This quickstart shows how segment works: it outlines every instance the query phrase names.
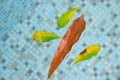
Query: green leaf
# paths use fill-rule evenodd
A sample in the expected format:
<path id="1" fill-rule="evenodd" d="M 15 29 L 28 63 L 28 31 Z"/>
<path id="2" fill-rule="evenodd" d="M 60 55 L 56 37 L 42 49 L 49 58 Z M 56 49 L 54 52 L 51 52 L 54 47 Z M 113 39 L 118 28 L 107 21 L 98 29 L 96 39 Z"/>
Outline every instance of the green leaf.
<path id="1" fill-rule="evenodd" d="M 59 28 L 62 28 L 66 26 L 69 22 L 73 16 L 77 11 L 80 7 L 75 7 L 77 8 L 74 8 L 70 10 L 69 10 L 61 15 L 58 19 L 57 22 Z"/>
<path id="2" fill-rule="evenodd" d="M 39 30 L 37 31 L 32 35 L 32 39 L 38 42 L 46 42 L 50 41 L 54 39 L 60 38 L 61 37 L 57 35 L 49 32 Z"/>
<path id="3" fill-rule="evenodd" d="M 89 46 L 78 55 L 75 60 L 74 64 L 87 60 L 93 57 L 94 56 L 96 56 L 100 50 L 100 46 L 97 44 L 93 44 Z"/>

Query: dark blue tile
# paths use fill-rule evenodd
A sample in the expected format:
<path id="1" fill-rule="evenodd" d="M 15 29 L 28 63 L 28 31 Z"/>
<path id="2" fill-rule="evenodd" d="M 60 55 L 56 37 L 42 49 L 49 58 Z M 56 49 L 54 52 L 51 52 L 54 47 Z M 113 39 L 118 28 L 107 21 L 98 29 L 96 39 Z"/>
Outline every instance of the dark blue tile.
<path id="1" fill-rule="evenodd" d="M 29 42 L 31 40 L 28 38 L 26 38 L 26 41 Z"/>
<path id="2" fill-rule="evenodd" d="M 99 61 L 102 57 L 100 56 L 98 56 Z"/>
<path id="3" fill-rule="evenodd" d="M 118 35 L 114 32 L 111 34 L 114 36 Z"/>
<path id="4" fill-rule="evenodd" d="M 27 66 L 30 64 L 26 61 L 24 64 Z"/>
<path id="5" fill-rule="evenodd" d="M 117 64 L 116 69 L 119 70 L 120 68 L 119 64 L 118 66 Z"/>
<path id="6" fill-rule="evenodd" d="M 81 9 L 78 9 L 77 11 L 78 13 L 81 12 Z"/>
<path id="7" fill-rule="evenodd" d="M 0 80 L 5 80 L 5 78 L 0 78 Z"/>
<path id="8" fill-rule="evenodd" d="M 12 43 L 10 46 L 12 49 L 14 47 Z"/>
<path id="9" fill-rule="evenodd" d="M 92 18 L 89 18 L 89 22 L 93 21 L 92 20 Z"/>
<path id="10" fill-rule="evenodd" d="M 28 21 L 27 24 L 28 25 L 32 24 Z"/>
<path id="11" fill-rule="evenodd" d="M 5 35 L 2 39 L 4 41 L 6 41 L 9 37 L 9 35 Z"/>
<path id="12" fill-rule="evenodd" d="M 112 80 L 110 78 L 106 78 L 106 80 Z"/>
<path id="13" fill-rule="evenodd" d="M 97 3 L 93 2 L 93 6 L 97 5 L 95 4 Z"/>
<path id="14" fill-rule="evenodd" d="M 25 48 L 22 48 L 21 51 L 24 52 L 25 50 Z"/>
<path id="15" fill-rule="evenodd" d="M 85 7 L 87 5 L 84 3 L 82 3 L 82 7 Z"/>
<path id="16" fill-rule="evenodd" d="M 97 71 L 97 68 L 95 67 L 92 69 L 95 71 Z"/>
<path id="17" fill-rule="evenodd" d="M 68 9 L 69 10 L 71 10 L 73 8 L 69 6 Z"/>
<path id="18" fill-rule="evenodd" d="M 67 61 L 67 65 L 68 63 L 70 65 L 73 61 L 72 57 L 71 59 Z"/>
<path id="19" fill-rule="evenodd" d="M 15 5 L 11 5 L 10 8 L 12 9 L 14 6 Z"/>
<path id="20" fill-rule="evenodd" d="M 110 35 L 110 33 L 107 33 L 108 38 Z"/>
<path id="21" fill-rule="evenodd" d="M 83 2 L 86 0 L 81 0 Z"/>
<path id="22" fill-rule="evenodd" d="M 20 47 L 19 46 L 19 44 L 16 44 L 16 48 Z"/>
<path id="23" fill-rule="evenodd" d="M 47 61 L 48 59 L 49 58 L 45 57 L 44 60 Z"/>
<path id="24" fill-rule="evenodd" d="M 7 61 L 4 59 L 2 59 L 2 63 L 5 63 Z"/>
<path id="25" fill-rule="evenodd" d="M 50 47 L 50 46 L 49 42 L 47 45 L 46 43 L 46 47 Z"/>
<path id="26" fill-rule="evenodd" d="M 98 74 L 96 73 L 94 73 L 94 75 L 96 78 Z"/>
<path id="27" fill-rule="evenodd" d="M 38 43 L 38 46 L 42 46 L 44 44 L 42 43 Z"/>
<path id="28" fill-rule="evenodd" d="M 14 70 L 17 71 L 18 71 L 18 68 L 15 67 Z"/>
<path id="29" fill-rule="evenodd" d="M 104 0 L 99 0 L 102 2 L 104 2 Z"/>
<path id="30" fill-rule="evenodd" d="M 109 3 L 107 3 L 106 6 L 109 7 L 112 5 Z"/>
<path id="31" fill-rule="evenodd" d="M 35 30 L 35 26 L 34 27 L 33 25 L 32 30 Z"/>
<path id="32" fill-rule="evenodd" d="M 5 15 L 7 12 L 8 11 L 4 11 L 3 14 Z"/>
<path id="33" fill-rule="evenodd" d="M 83 67 L 82 71 L 85 72 L 86 71 Z"/>
<path id="34" fill-rule="evenodd" d="M 29 16 L 27 18 L 29 21 L 31 17 Z"/>
<path id="35" fill-rule="evenodd" d="M 27 5 L 23 5 L 24 9 Z"/>
<path id="36" fill-rule="evenodd" d="M 60 69 L 59 74 L 63 74 L 63 71 L 61 70 Z"/>
<path id="37" fill-rule="evenodd" d="M 116 47 L 119 45 L 116 43 L 114 43 L 113 46 Z"/>
<path id="38" fill-rule="evenodd" d="M 40 76 L 42 74 L 39 72 L 37 72 L 37 75 Z"/>
<path id="39" fill-rule="evenodd" d="M 117 80 L 120 80 L 120 76 L 119 76 Z"/>
<path id="40" fill-rule="evenodd" d="M 119 16 L 115 13 L 113 15 L 113 17 L 117 18 L 115 17 Z"/>
<path id="41" fill-rule="evenodd" d="M 57 16 L 55 16 L 56 21 L 59 17 Z"/>
<path id="42" fill-rule="evenodd" d="M 52 5 L 53 7 L 57 5 L 55 4 L 54 2 Z"/>
<path id="43" fill-rule="evenodd" d="M 20 20 L 19 23 L 23 23 L 23 20 Z"/>
<path id="44" fill-rule="evenodd" d="M 38 2 L 36 2 L 36 6 L 37 6 L 41 3 Z"/>
<path id="45" fill-rule="evenodd" d="M 60 28 L 58 27 L 56 27 L 56 30 L 60 30 Z"/>
<path id="46" fill-rule="evenodd" d="M 74 2 L 74 0 L 70 0 L 70 2 Z"/>
<path id="47" fill-rule="evenodd" d="M 30 76 L 33 72 L 30 68 L 27 72 Z"/>
<path id="48" fill-rule="evenodd" d="M 37 19 L 40 19 L 42 17 L 39 15 L 38 14 Z"/>
<path id="49" fill-rule="evenodd" d="M 107 72 L 105 74 L 106 76 L 110 76 L 108 75 L 111 73 Z"/>
<path id="50" fill-rule="evenodd" d="M 9 10 L 8 13 L 11 13 L 13 11 Z"/>
<path id="51" fill-rule="evenodd" d="M 84 43 L 82 45 L 83 47 L 87 47 L 85 46 L 88 44 Z"/>
<path id="52" fill-rule="evenodd" d="M 106 48 L 106 45 L 104 44 L 101 46 L 104 48 Z"/>
<path id="53" fill-rule="evenodd" d="M 7 67 L 5 66 L 1 67 L 4 69 L 7 69 Z"/>
<path id="54" fill-rule="evenodd" d="M 21 31 L 17 32 L 20 34 L 23 32 Z"/>
<path id="55" fill-rule="evenodd" d="M 105 29 L 103 28 L 101 28 L 101 32 L 104 32 Z"/>
<path id="56" fill-rule="evenodd" d="M 115 24 L 114 27 L 117 28 L 120 26 L 117 24 Z"/>
<path id="57" fill-rule="evenodd" d="M 114 51 L 111 49 L 109 49 L 108 52 L 111 53 Z"/>

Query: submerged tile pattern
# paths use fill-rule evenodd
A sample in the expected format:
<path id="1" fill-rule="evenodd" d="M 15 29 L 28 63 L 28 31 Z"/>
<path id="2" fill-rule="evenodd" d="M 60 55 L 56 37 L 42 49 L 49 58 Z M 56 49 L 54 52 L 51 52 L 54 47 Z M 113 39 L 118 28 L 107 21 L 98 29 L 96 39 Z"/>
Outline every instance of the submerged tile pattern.
<path id="1" fill-rule="evenodd" d="M 0 38 L 1 38 L 13 29 L 14 29 L 14 28 L 18 22 L 19 21 L 23 22 L 20 20 L 27 15 L 23 13 L 26 13 L 28 9 L 29 10 L 30 10 L 32 6 L 33 9 L 35 6 L 35 2 L 36 0 L 28 2 L 30 1 L 28 0 L 14 0 L 16 1 L 12 0 L 8 1 L 9 0 L 0 0 L 0 35 L 1 33 Z"/>
<path id="2" fill-rule="evenodd" d="M 25 16 L 22 17 L 16 25 L 14 25 L 8 24 L 13 21 L 14 23 L 14 20 L 10 20 L 8 23 L 0 23 L 0 25 L 15 26 L 15 29 L 12 30 L 12 32 L 9 32 L 1 38 L 0 39 L 0 80 L 46 80 L 49 67 L 55 51 L 61 39 L 54 40 L 50 42 L 46 43 L 39 43 L 35 42 L 31 39 L 31 35 L 37 30 L 44 30 L 52 32 L 57 34 L 61 36 L 62 37 L 73 20 L 79 16 L 84 13 L 85 15 L 85 19 L 87 22 L 86 30 L 85 30 L 80 39 L 74 46 L 68 55 L 67 55 L 62 63 L 57 70 L 53 75 L 50 80 L 120 80 L 120 21 L 120 14 L 119 16 L 120 11 L 119 6 L 120 8 L 120 1 L 118 0 L 65 0 L 35 0 L 37 1 L 33 1 L 35 5 L 30 7 L 24 14 Z M 87 61 L 80 63 L 76 65 L 73 65 L 73 62 L 78 53 L 84 49 L 84 48 L 93 43 L 97 43 L 101 45 L 103 47 L 102 48 L 99 54 L 95 57 Z M 57 27 L 56 20 L 63 12 L 77 6 L 81 6 L 81 8 L 77 13 L 69 24 L 64 29 L 60 29 Z M 24 2 L 20 5 L 23 9 L 22 4 L 24 4 L 26 0 L 21 0 Z M 9 19 L 15 17 L 15 15 L 12 16 L 7 19 Z M 23 12 L 18 12 L 17 15 L 21 14 Z M 8 9 L 4 7 L 7 10 L 11 10 L 12 8 Z M 31 2 L 27 2 L 28 5 Z M 9 15 L 7 12 L 6 16 Z M 5 13 L 1 11 L 0 13 Z M 13 5 L 17 5 L 19 4 L 15 4 Z M 3 21 L 4 22 L 4 18 Z"/>

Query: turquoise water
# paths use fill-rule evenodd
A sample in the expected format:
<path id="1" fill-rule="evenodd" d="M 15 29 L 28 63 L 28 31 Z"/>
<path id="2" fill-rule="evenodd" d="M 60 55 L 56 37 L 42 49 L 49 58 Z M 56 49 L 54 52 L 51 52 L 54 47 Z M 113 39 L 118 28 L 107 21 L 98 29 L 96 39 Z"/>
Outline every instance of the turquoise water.
<path id="1" fill-rule="evenodd" d="M 62 38 L 58 39 L 45 43 L 38 43 L 34 41 L 31 39 L 31 35 L 37 30 L 44 30 L 55 33 L 61 36 L 62 37 L 65 33 L 73 21 L 75 19 L 81 15 L 81 14 L 85 14 L 85 19 L 87 23 L 86 28 L 79 40 L 73 47 L 69 54 L 66 56 L 64 60 L 56 71 L 49 80 L 120 80 L 120 8 L 120 1 L 118 0 L 30 0 L 32 1 L 26 0 L 0 0 L 0 56 L 0 80 L 46 80 L 49 68 L 56 49 L 58 46 L 61 39 Z M 77 55 L 84 49 L 89 45 L 95 43 L 100 44 L 101 46 L 101 50 L 99 54 L 91 59 L 83 62 L 73 66 L 73 62 Z M 59 29 L 56 23 L 56 19 L 64 12 L 72 8 L 77 7 L 77 6 L 81 6 L 81 8 L 75 15 L 72 19 L 70 23 L 64 28 L 63 29 Z"/>

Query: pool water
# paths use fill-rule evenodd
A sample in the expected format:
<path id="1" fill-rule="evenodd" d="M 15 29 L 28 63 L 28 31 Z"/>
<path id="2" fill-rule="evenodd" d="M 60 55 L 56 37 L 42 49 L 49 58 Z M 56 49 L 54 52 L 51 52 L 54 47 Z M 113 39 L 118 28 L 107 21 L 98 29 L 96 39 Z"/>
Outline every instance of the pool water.
<path id="1" fill-rule="evenodd" d="M 84 14 L 86 22 L 87 22 L 86 28 L 79 40 L 72 48 L 68 55 L 65 58 L 61 64 L 55 72 L 51 77 L 50 80 L 120 80 L 120 8 L 120 0 L 30 0 L 0 0 L 0 56 L 0 80 L 46 80 L 48 72 L 52 59 L 61 39 L 63 38 L 56 39 L 52 41 L 44 43 L 40 43 L 36 42 L 31 39 L 32 34 L 37 30 L 45 30 L 60 35 L 62 38 L 68 28 L 76 18 L 83 14 Z M 73 63 L 77 55 L 88 46 L 95 43 L 101 45 L 101 49 L 98 55 L 94 57 L 89 60 L 79 63 L 75 65 Z M 77 12 L 69 23 L 65 28 L 59 29 L 56 23 L 57 18 L 64 12 L 78 6 L 81 6 L 80 10 Z"/>

